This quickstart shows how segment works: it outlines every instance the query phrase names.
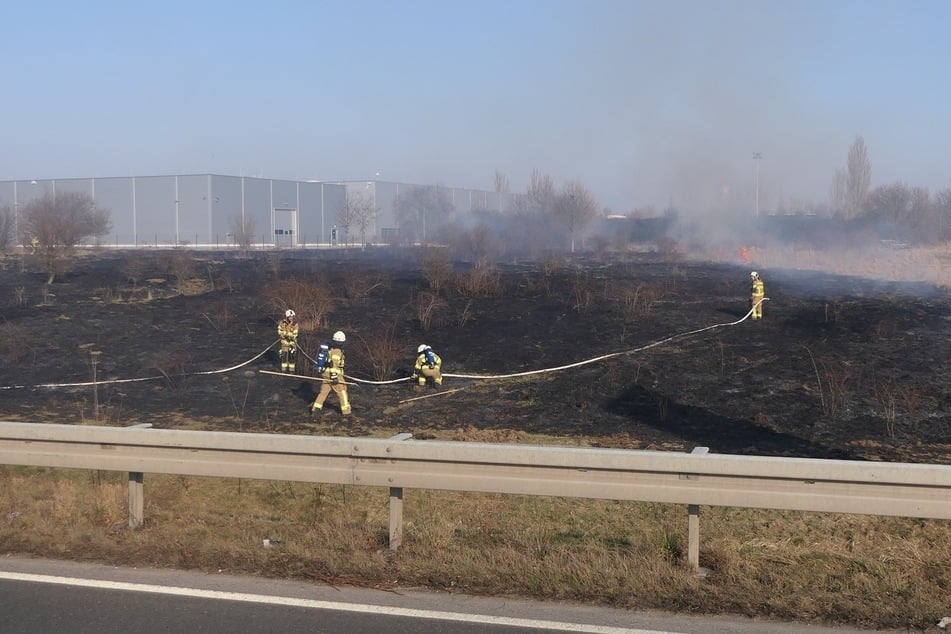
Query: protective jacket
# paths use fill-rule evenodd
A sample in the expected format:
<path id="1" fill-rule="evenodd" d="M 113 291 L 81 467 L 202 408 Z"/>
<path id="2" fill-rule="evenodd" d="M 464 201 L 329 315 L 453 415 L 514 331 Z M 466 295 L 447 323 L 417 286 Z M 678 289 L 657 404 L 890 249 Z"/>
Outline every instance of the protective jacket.
<path id="1" fill-rule="evenodd" d="M 278 322 L 278 334 L 282 349 L 289 349 L 296 348 L 299 329 L 299 326 L 296 320 L 292 321 L 286 318 Z"/>
<path id="2" fill-rule="evenodd" d="M 752 281 L 751 288 L 751 296 L 764 296 L 765 294 L 764 282 L 758 278 Z"/>
<path id="3" fill-rule="evenodd" d="M 427 348 L 426 350 L 418 355 L 415 365 L 415 371 L 418 375 L 423 368 L 438 369 L 441 367 L 441 359 L 431 348 Z"/>
<path id="4" fill-rule="evenodd" d="M 340 380 L 344 378 L 345 356 L 343 350 L 338 347 L 331 347 L 328 352 L 328 358 L 325 372 L 332 381 Z"/>
<path id="5" fill-rule="evenodd" d="M 419 386 L 425 386 L 428 378 L 432 378 L 434 382 L 437 386 L 442 385 L 441 365 L 442 361 L 440 357 L 428 346 L 424 351 L 418 354 L 416 361 L 412 378 L 418 381 Z"/>

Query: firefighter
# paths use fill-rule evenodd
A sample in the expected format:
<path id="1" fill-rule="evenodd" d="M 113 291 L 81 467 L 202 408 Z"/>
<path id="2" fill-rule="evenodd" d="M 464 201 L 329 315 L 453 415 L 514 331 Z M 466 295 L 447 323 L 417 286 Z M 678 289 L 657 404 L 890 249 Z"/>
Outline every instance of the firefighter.
<path id="1" fill-rule="evenodd" d="M 756 271 L 751 271 L 751 295 L 750 302 L 752 310 L 752 319 L 762 319 L 762 307 L 765 297 L 765 290 L 764 283 Z"/>
<path id="2" fill-rule="evenodd" d="M 332 343 L 328 345 L 326 365 L 321 370 L 319 359 L 317 370 L 322 381 L 320 390 L 311 408 L 311 412 L 315 413 L 323 409 L 324 402 L 332 390 L 336 394 L 339 401 L 341 413 L 348 416 L 351 412 L 344 372 L 345 364 L 345 357 L 343 347 L 347 337 L 342 331 L 338 331 L 333 334 Z"/>
<path id="3" fill-rule="evenodd" d="M 285 317 L 278 324 L 278 334 L 280 341 L 280 359 L 282 372 L 294 374 L 296 371 L 297 340 L 299 328 L 295 312 L 289 308 L 285 313 Z"/>
<path id="4" fill-rule="evenodd" d="M 432 378 L 436 386 L 442 386 L 441 363 L 441 359 L 428 344 L 420 344 L 417 350 L 418 355 L 415 363 L 414 372 L 411 378 L 417 380 L 419 386 L 426 386 L 428 378 Z"/>

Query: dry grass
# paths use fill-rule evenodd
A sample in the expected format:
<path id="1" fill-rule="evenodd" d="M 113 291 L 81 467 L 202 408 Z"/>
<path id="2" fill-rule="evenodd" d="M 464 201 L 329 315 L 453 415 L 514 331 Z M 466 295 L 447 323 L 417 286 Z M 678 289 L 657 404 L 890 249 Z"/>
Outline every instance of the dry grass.
<path id="1" fill-rule="evenodd" d="M 704 507 L 701 518 L 701 565 L 711 572 L 700 578 L 685 562 L 687 509 L 670 505 L 411 490 L 405 493 L 405 542 L 398 552 L 387 551 L 388 502 L 386 489 L 174 476 L 146 476 L 146 526 L 133 532 L 126 527 L 126 474 L 10 467 L 0 469 L 0 541 L 3 552 L 100 561 L 117 565 L 151 565 L 387 587 L 419 586 L 497 595 L 517 595 L 551 600 L 566 599 L 638 609 L 654 608 L 694 613 L 728 613 L 884 628 L 924 628 L 945 615 L 951 582 L 951 526 L 948 522 Z"/>
<path id="2" fill-rule="evenodd" d="M 822 271 L 829 273 L 859 276 L 874 279 L 908 282 L 924 282 L 951 289 L 951 246 L 921 247 L 899 249 L 883 245 L 872 245 L 864 249 L 843 248 L 831 250 L 823 250 L 784 245 L 778 245 L 765 248 L 749 247 L 750 262 L 744 263 L 762 269 L 781 268 Z M 694 252 L 690 254 L 691 259 L 709 259 L 742 262 L 730 252 Z"/>

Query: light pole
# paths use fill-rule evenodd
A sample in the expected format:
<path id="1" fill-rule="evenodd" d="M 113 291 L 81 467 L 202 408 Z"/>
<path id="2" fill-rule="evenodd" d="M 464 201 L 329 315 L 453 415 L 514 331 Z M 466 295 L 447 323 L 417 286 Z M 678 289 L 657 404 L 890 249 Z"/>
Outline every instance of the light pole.
<path id="1" fill-rule="evenodd" d="M 762 158 L 762 152 L 753 152 L 752 156 L 755 162 L 755 216 L 759 217 L 759 171 L 760 161 Z"/>

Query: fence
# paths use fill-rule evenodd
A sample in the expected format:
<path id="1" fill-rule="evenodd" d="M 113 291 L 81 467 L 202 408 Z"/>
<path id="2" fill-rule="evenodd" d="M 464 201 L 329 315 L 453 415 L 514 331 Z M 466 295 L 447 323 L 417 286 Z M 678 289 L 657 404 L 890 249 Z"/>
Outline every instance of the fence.
<path id="1" fill-rule="evenodd" d="M 129 523 L 134 529 L 144 520 L 144 473 L 153 473 L 389 487 L 390 493 L 390 546 L 397 549 L 401 543 L 403 490 L 407 488 L 654 502 L 688 505 L 688 563 L 699 565 L 699 508 L 704 505 L 944 519 L 951 519 L 951 466 L 708 454 L 703 447 L 691 453 L 436 441 L 408 442 L 409 433 L 386 439 L 300 436 L 240 433 L 0 422 L 0 464 L 90 469 L 129 472 Z"/>

